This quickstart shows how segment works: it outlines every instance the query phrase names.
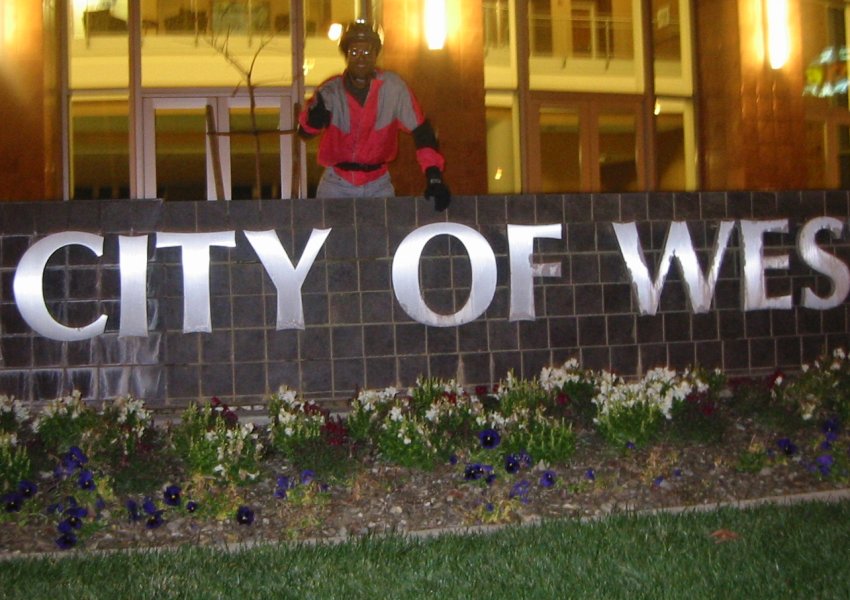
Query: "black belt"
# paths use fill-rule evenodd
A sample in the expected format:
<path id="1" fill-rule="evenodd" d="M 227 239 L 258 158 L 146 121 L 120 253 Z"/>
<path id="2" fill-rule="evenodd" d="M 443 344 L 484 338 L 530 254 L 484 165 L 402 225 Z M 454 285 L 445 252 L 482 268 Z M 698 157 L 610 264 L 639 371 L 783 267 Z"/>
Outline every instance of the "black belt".
<path id="1" fill-rule="evenodd" d="M 335 164 L 335 168 L 347 171 L 355 171 L 368 172 L 375 171 L 385 166 L 383 163 L 379 164 L 368 164 L 349 162 L 343 162 Z"/>

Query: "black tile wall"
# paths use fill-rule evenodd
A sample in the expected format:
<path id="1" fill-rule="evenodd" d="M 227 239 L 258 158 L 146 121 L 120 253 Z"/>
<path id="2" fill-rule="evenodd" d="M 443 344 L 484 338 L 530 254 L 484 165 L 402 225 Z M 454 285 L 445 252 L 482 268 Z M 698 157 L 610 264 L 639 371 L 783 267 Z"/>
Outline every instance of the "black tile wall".
<path id="1" fill-rule="evenodd" d="M 3 229 L 0 245 L 0 392 L 38 402 L 78 389 L 91 401 L 126 393 L 144 397 L 150 405 L 176 408 L 213 395 L 233 404 L 255 404 L 283 384 L 299 390 L 305 397 L 342 405 L 361 387 L 409 386 L 420 376 L 456 378 L 469 387 L 495 384 L 511 370 L 518 376 L 534 378 L 542 367 L 578 357 L 586 368 L 609 369 L 629 378 L 661 364 L 679 369 L 696 364 L 734 374 L 757 374 L 777 369 L 792 370 L 834 348 L 850 346 L 850 302 L 822 312 L 799 306 L 803 287 L 823 296 L 832 292 L 830 279 L 810 269 L 795 253 L 796 230 L 806 220 L 827 214 L 845 220 L 850 216 L 850 197 L 845 191 L 717 192 L 457 197 L 447 213 L 434 213 L 429 206 L 403 199 L 239 201 L 230 203 L 138 201 L 88 201 L 71 204 L 15 203 L 2 205 Z M 649 272 L 656 278 L 670 220 L 686 220 L 703 270 L 709 264 L 720 220 L 789 218 L 789 233 L 765 235 L 766 255 L 788 254 L 791 268 L 765 273 L 768 296 L 792 294 L 793 309 L 741 311 L 741 237 L 734 231 L 721 268 L 710 311 L 693 315 L 677 264 L 670 264 L 656 314 L 638 315 L 638 304 L 610 222 L 636 222 Z M 448 221 L 474 228 L 486 239 L 497 261 L 497 291 L 483 316 L 459 327 L 435 328 L 416 323 L 400 306 L 391 287 L 394 254 L 402 240 L 418 226 Z M 17 311 L 13 288 L 15 269 L 26 250 L 45 235 L 72 229 L 101 233 L 105 250 L 100 258 L 81 246 L 61 249 L 49 261 L 43 285 L 53 317 L 68 326 L 84 326 L 102 313 L 109 317 L 105 334 L 92 340 L 59 343 L 36 334 Z M 212 248 L 210 273 L 211 333 L 183 333 L 183 270 L 179 248 L 155 249 L 156 231 L 201 232 L 235 229 L 237 248 Z M 295 266 L 313 230 L 333 229 L 301 287 L 305 329 L 275 330 L 278 291 L 242 232 L 274 229 Z M 535 321 L 511 322 L 510 269 L 506 224 L 564 223 L 562 240 L 536 240 L 534 262 L 561 263 L 561 278 L 534 278 Z M 419 266 L 423 300 L 432 311 L 448 315 L 460 308 L 470 296 L 471 268 L 466 248 L 455 237 L 435 237 L 426 247 Z M 148 338 L 119 338 L 120 290 L 117 235 L 149 235 Z M 817 243 L 839 258 L 850 263 L 850 241 L 821 234 Z"/>

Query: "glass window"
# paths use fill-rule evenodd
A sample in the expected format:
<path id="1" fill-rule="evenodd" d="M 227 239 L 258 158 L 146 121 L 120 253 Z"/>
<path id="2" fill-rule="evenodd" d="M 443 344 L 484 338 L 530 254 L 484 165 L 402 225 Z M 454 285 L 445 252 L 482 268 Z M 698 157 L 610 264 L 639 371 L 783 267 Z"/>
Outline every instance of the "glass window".
<path id="1" fill-rule="evenodd" d="M 317 86 L 330 77 L 341 73 L 345 67 L 345 62 L 338 48 L 339 37 L 345 25 L 354 20 L 360 13 L 357 0 L 347 0 L 331 2 L 327 0 L 305 0 L 304 7 L 305 29 L 305 57 L 304 72 L 306 86 Z"/>
<path id="2" fill-rule="evenodd" d="M 231 180 L 233 199 L 280 198 L 281 165 L 280 160 L 280 135 L 269 133 L 278 130 L 280 116 L 278 108 L 259 107 L 255 109 L 254 123 L 249 108 L 232 108 L 230 114 L 230 126 Z M 251 133 L 254 129 L 264 132 L 256 136 Z M 259 192 L 255 193 L 259 179 Z"/>
<path id="3" fill-rule="evenodd" d="M 801 12 L 803 17 L 802 50 L 805 67 L 804 74 L 804 95 L 822 99 L 831 106 L 848 107 L 848 89 L 845 11 L 843 4 L 835 5 L 818 2 L 804 2 L 801 6 Z"/>
<path id="4" fill-rule="evenodd" d="M 515 117 L 510 98 L 507 103 L 500 102 L 498 106 L 488 105 L 486 109 L 487 137 L 487 145 L 488 193 L 495 194 L 508 194 L 518 192 L 522 189 L 518 171 L 516 167 L 519 149 L 516 142 L 518 138 L 514 122 Z"/>
<path id="5" fill-rule="evenodd" d="M 565 108 L 543 107 L 539 114 L 541 184 L 539 191 L 543 193 L 556 193 L 582 190 L 581 155 L 581 138 L 579 113 L 578 109 L 566 107 Z"/>
<path id="6" fill-rule="evenodd" d="M 512 12 L 513 3 L 506 0 L 486 0 L 483 5 L 484 49 L 485 87 L 489 89 L 516 89 L 517 85 L 516 62 L 514 58 L 516 51 L 511 32 L 514 26 L 514 20 Z"/>
<path id="7" fill-rule="evenodd" d="M 155 149 L 157 197 L 167 200 L 207 200 L 207 156 L 206 113 L 204 108 L 164 108 L 155 110 Z"/>
<path id="8" fill-rule="evenodd" d="M 693 91 L 690 27 L 690 4 L 688 0 L 652 0 L 654 68 L 656 93 L 668 95 L 691 96 Z"/>
<path id="9" fill-rule="evenodd" d="M 672 191 L 696 189 L 695 133 L 693 127 L 692 102 L 680 99 L 663 98 L 658 100 L 655 107 L 655 142 L 656 155 L 655 159 L 658 189 Z"/>
<path id="10" fill-rule="evenodd" d="M 71 89 L 126 89 L 129 84 L 128 37 L 128 17 L 127 0 L 114 0 L 110 2 L 102 2 L 98 0 L 72 0 L 69 4 L 69 75 Z"/>
<path id="11" fill-rule="evenodd" d="M 529 41 L 531 55 L 529 59 L 530 85 L 532 89 L 547 90 L 634 92 L 641 90 L 640 61 L 636 59 L 635 38 L 639 32 L 640 20 L 634 17 L 639 14 L 640 3 L 633 0 L 574 0 L 567 2 L 555 2 L 551 0 L 532 0 L 528 3 Z"/>
<path id="12" fill-rule="evenodd" d="M 599 147 L 598 160 L 600 189 L 604 192 L 614 192 L 639 191 L 639 177 L 637 167 L 637 114 L 633 111 L 613 111 L 601 113 L 598 118 L 598 129 Z"/>
<path id="13" fill-rule="evenodd" d="M 127 96 L 110 96 L 73 98 L 70 107 L 70 122 L 71 197 L 78 199 L 109 198 L 129 198 L 129 160 L 128 105 Z"/>
<path id="14" fill-rule="evenodd" d="M 175 87 L 234 86 L 246 84 L 249 73 L 253 84 L 265 86 L 289 85 L 292 81 L 289 0 L 141 0 L 142 29 L 142 85 L 146 87 Z"/>

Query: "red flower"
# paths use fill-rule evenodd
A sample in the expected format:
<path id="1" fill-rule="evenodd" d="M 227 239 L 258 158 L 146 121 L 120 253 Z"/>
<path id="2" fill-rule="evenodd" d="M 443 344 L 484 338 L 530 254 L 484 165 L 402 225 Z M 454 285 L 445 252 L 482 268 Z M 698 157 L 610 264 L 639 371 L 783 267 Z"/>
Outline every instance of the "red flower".
<path id="1" fill-rule="evenodd" d="M 327 419 L 322 427 L 322 434 L 327 443 L 332 446 L 340 446 L 344 445 L 347 439 L 348 431 L 344 424 L 338 419 Z"/>
<path id="2" fill-rule="evenodd" d="M 768 379 L 768 388 L 772 389 L 785 378 L 785 374 L 781 370 L 777 369 Z"/>

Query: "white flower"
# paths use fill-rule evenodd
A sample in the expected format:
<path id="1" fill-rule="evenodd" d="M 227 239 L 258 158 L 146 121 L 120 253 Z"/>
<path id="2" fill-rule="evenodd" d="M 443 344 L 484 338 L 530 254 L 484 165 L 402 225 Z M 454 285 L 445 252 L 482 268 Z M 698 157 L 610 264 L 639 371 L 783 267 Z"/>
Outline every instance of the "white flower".
<path id="1" fill-rule="evenodd" d="M 395 422 L 399 422 L 403 420 L 403 416 L 401 408 L 398 406 L 393 406 L 390 411 L 389 416 L 390 420 Z"/>

